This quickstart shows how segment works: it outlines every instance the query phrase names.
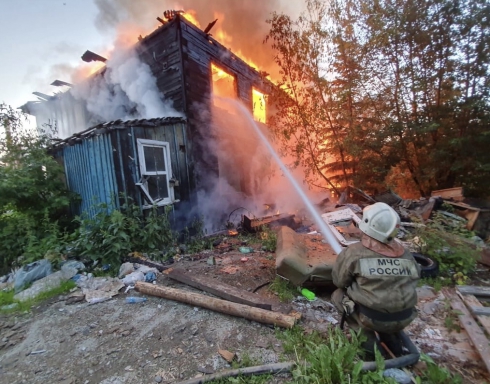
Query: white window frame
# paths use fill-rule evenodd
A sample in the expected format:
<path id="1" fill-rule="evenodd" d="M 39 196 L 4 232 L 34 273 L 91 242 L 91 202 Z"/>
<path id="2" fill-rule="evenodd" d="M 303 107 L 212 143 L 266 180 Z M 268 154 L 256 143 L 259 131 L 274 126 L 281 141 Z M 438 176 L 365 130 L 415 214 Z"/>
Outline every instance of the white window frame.
<path id="1" fill-rule="evenodd" d="M 144 139 L 137 139 L 137 143 L 139 166 L 141 178 L 139 182 L 135 184 L 139 187 L 145 198 L 150 204 L 144 204 L 142 209 L 147 209 L 155 206 L 162 206 L 172 204 L 177 201 L 174 196 L 174 185 L 170 181 L 172 178 L 172 171 L 170 153 L 170 147 L 168 142 Z M 144 147 L 154 147 L 161 148 L 164 152 L 165 171 L 147 171 L 144 153 Z M 167 184 L 167 188 L 169 196 L 165 198 L 154 200 L 149 193 L 148 186 L 147 177 L 155 176 L 159 176 L 161 175 L 166 175 Z"/>

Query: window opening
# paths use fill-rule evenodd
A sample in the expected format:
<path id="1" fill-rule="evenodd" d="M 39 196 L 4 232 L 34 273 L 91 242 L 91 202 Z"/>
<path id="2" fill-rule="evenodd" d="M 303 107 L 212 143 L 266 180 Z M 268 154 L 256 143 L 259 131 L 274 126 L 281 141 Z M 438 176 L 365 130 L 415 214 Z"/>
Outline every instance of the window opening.
<path id="1" fill-rule="evenodd" d="M 211 63 L 212 85 L 212 91 L 214 96 L 236 99 L 237 97 L 237 89 L 235 76 L 225 71 L 221 68 L 217 66 L 213 63 Z M 221 108 L 226 109 L 226 105 L 218 99 L 214 98 L 213 102 L 215 106 Z"/>
<path id="2" fill-rule="evenodd" d="M 160 206 L 175 203 L 174 194 L 172 178 L 169 143 L 153 140 L 137 139 L 140 171 L 141 177 L 140 182 L 136 183 L 142 192 L 148 204 L 143 206 L 143 208 L 148 208 L 154 205 Z"/>
<path id="3" fill-rule="evenodd" d="M 253 110 L 253 116 L 256 121 L 266 124 L 266 95 L 257 90 L 258 89 L 253 88 L 252 90 Z"/>

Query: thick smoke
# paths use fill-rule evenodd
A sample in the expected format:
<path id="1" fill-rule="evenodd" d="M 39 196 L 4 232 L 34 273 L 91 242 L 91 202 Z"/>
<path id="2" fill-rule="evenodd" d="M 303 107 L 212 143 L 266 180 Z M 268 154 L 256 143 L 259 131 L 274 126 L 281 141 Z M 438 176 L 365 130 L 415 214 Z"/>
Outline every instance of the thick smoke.
<path id="1" fill-rule="evenodd" d="M 106 64 L 106 70 L 103 74 L 87 80 L 72 90 L 73 95 L 78 99 L 85 101 L 89 112 L 103 121 L 109 121 L 118 119 L 151 118 L 166 116 L 175 116 L 179 115 L 168 102 L 165 102 L 157 87 L 156 80 L 151 71 L 150 67 L 139 59 L 135 49 L 115 49 L 113 54 Z"/>
<path id="2" fill-rule="evenodd" d="M 302 209 L 304 205 L 288 179 L 282 172 L 270 152 L 253 127 L 254 122 L 250 113 L 245 113 L 239 106 L 240 101 L 223 98 L 219 98 L 219 107 L 213 106 L 211 110 L 212 130 L 212 135 L 207 136 L 207 146 L 214 157 L 219 161 L 219 178 L 212 174 L 206 174 L 207 187 L 199 192 L 198 197 L 199 203 L 196 211 L 190 214 L 198 214 L 203 217 L 207 230 L 211 232 L 222 229 L 227 220 L 236 225 L 243 214 L 251 218 L 283 213 L 294 213 L 304 217 L 309 215 Z M 310 200 L 319 201 L 326 197 L 324 193 L 318 194 L 311 191 L 306 191 Z M 300 169 L 291 170 L 293 178 L 301 181 L 304 177 L 304 172 Z M 267 129 L 264 125 L 260 125 L 263 135 L 269 136 Z M 208 120 L 207 112 L 203 109 L 201 120 Z M 201 174 L 205 173 L 205 169 L 197 169 Z"/>

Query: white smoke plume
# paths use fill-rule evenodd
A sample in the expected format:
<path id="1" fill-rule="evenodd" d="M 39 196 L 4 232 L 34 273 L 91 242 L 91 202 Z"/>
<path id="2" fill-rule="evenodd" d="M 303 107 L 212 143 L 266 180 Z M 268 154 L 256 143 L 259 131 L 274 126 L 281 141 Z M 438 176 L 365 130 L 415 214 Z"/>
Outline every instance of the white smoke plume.
<path id="1" fill-rule="evenodd" d="M 309 216 L 300 197 L 284 174 L 253 126 L 253 118 L 249 113 L 245 114 L 242 108 L 237 107 L 240 101 L 219 97 L 220 103 L 226 110 L 213 106 L 211 110 L 213 135 L 207 137 L 207 147 L 217 159 L 219 164 L 219 175 L 207 174 L 205 168 L 196 171 L 206 178 L 207 188 L 202 189 L 198 195 L 199 206 L 190 215 L 200 215 L 204 220 L 205 226 L 208 232 L 221 231 L 228 220 L 235 225 L 240 221 L 241 215 L 245 214 L 250 218 L 260 217 L 282 213 L 293 213 L 303 217 Z M 311 201 L 319 202 L 329 196 L 324 192 L 319 193 L 306 189 L 305 192 Z M 304 178 L 304 172 L 298 168 L 291 171 L 292 176 L 299 184 Z M 262 125 L 261 129 L 265 136 L 269 136 L 266 127 Z M 205 121 L 208 116 L 200 116 Z"/>
<path id="2" fill-rule="evenodd" d="M 106 69 L 103 74 L 87 80 L 72 90 L 73 95 L 77 99 L 85 101 L 89 112 L 97 117 L 102 121 L 110 121 L 118 119 L 153 118 L 167 116 L 181 116 L 172 107 L 169 101 L 165 101 L 158 89 L 155 78 L 152 73 L 150 67 L 139 59 L 135 49 L 115 49 L 113 54 L 106 64 Z"/>

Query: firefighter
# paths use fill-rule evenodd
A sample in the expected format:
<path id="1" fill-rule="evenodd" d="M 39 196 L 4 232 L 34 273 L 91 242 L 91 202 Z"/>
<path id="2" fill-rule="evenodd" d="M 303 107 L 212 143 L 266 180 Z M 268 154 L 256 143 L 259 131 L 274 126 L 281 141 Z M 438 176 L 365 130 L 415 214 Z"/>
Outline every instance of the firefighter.
<path id="1" fill-rule="evenodd" d="M 385 342 L 395 354 L 400 355 L 402 351 L 396 333 L 402 330 L 412 322 L 417 315 L 415 307 L 417 300 L 416 290 L 417 282 L 420 277 L 420 268 L 409 251 L 405 250 L 395 239 L 400 223 L 399 215 L 386 203 L 376 203 L 365 208 L 359 228 L 363 233 L 360 242 L 349 246 L 340 253 L 333 268 L 333 282 L 338 289 L 332 293 L 332 302 L 344 319 L 354 331 L 361 329 L 368 339 L 364 348 L 371 352 L 377 340 Z"/>

